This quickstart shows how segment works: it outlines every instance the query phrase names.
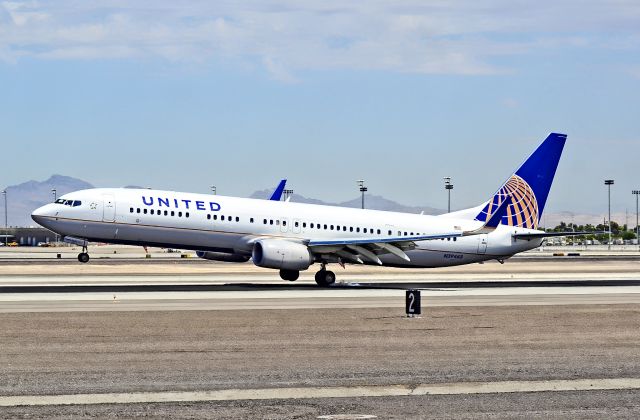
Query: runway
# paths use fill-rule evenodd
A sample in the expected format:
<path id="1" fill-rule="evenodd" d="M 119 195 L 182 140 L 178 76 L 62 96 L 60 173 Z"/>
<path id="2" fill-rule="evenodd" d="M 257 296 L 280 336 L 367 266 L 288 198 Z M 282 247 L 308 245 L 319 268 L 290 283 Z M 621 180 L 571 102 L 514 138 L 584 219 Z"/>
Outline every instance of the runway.
<path id="1" fill-rule="evenodd" d="M 485 417 L 640 417 L 640 334 L 640 275 L 634 261 L 547 266 L 534 262 L 470 267 L 438 273 L 350 270 L 340 276 L 342 283 L 327 289 L 317 288 L 308 275 L 293 283 L 281 281 L 269 272 L 248 268 L 241 270 L 225 265 L 179 264 L 182 275 L 172 272 L 163 264 L 110 265 L 86 267 L 84 273 L 68 273 L 74 266 L 31 265 L 22 275 L 16 265 L 0 275 L 0 417 L 53 417 L 154 416 L 180 418 L 315 418 L 325 416 L 361 414 L 381 418 Z M 406 288 L 421 289 L 423 317 L 408 319 L 403 312 Z"/>

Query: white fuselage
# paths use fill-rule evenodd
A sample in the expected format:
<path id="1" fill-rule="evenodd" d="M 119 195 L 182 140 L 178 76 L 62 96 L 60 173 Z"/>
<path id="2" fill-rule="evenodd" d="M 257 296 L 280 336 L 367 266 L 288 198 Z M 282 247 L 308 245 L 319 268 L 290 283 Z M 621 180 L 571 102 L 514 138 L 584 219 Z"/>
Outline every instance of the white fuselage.
<path id="1" fill-rule="evenodd" d="M 427 235 L 455 231 L 472 231 L 483 224 L 477 221 L 446 216 L 432 216 L 295 203 L 144 189 L 90 189 L 67 194 L 60 199 L 68 203 L 51 203 L 35 211 L 32 216 L 38 223 L 61 235 L 101 242 L 166 247 L 251 255 L 254 240 L 262 238 L 276 238 L 304 243 L 310 240 L 365 239 L 386 237 Z M 507 258 L 516 253 L 538 247 L 542 239 L 514 240 L 511 234 L 531 231 L 526 229 L 501 225 L 492 233 L 445 239 L 418 241 L 414 249 L 406 251 L 411 261 L 406 261 L 392 254 L 379 255 L 384 265 L 403 267 L 437 267 L 467 264 L 486 260 Z"/>

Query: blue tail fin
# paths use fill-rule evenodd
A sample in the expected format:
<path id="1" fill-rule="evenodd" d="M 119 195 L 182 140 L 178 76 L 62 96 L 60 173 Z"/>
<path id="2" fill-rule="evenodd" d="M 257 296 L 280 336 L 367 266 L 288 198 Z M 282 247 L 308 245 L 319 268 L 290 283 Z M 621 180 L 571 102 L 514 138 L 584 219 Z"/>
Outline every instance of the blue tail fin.
<path id="1" fill-rule="evenodd" d="M 551 133 L 533 153 L 494 195 L 486 204 L 481 212 L 476 216 L 476 220 L 485 221 L 493 215 L 507 197 L 511 197 L 512 203 L 508 206 L 506 215 L 502 217 L 502 224 L 533 229 L 538 227 L 565 142 L 567 137 L 565 134 Z"/>

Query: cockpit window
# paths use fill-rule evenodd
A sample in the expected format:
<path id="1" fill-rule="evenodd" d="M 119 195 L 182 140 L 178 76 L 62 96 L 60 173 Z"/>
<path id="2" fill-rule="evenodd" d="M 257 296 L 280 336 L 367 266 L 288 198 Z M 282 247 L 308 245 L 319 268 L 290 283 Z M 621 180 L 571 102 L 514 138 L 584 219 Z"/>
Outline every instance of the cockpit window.
<path id="1" fill-rule="evenodd" d="M 54 202 L 57 204 L 61 204 L 69 206 L 74 207 L 80 206 L 82 203 L 81 201 L 77 200 L 62 199 L 58 199 Z"/>

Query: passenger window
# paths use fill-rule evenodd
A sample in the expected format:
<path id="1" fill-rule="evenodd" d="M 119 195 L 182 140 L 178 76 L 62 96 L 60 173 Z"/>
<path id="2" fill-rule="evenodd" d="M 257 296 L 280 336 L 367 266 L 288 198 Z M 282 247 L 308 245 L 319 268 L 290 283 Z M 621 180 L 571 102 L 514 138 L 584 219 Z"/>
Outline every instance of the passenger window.
<path id="1" fill-rule="evenodd" d="M 142 211 L 141 210 L 140 208 L 137 208 L 137 212 L 138 214 Z"/>
<path id="2" fill-rule="evenodd" d="M 250 218 L 250 223 L 254 223 L 254 218 Z"/>
<path id="3" fill-rule="evenodd" d="M 346 226 L 343 226 L 343 231 L 346 231 L 347 230 Z"/>
<path id="4" fill-rule="evenodd" d="M 361 232 L 360 231 L 360 227 L 357 227 L 356 230 L 357 233 Z"/>
<path id="5" fill-rule="evenodd" d="M 314 228 L 314 223 L 310 223 L 310 228 Z"/>
<path id="6" fill-rule="evenodd" d="M 392 231 L 390 229 L 388 232 L 389 237 L 390 236 L 392 235 Z"/>
<path id="7" fill-rule="evenodd" d="M 324 225 L 324 229 L 327 230 L 328 227 L 325 223 Z"/>
<path id="8" fill-rule="evenodd" d="M 150 212 L 151 215 L 154 215 L 155 213 L 154 209 L 151 209 Z"/>
<path id="9" fill-rule="evenodd" d="M 175 215 L 175 211 L 171 211 L 171 216 L 174 217 Z"/>
<path id="10" fill-rule="evenodd" d="M 271 225 L 275 224 L 274 223 L 273 219 L 270 219 L 269 223 L 270 222 L 269 224 Z"/>
<path id="11" fill-rule="evenodd" d="M 221 221 L 224 221 L 225 220 L 225 216 L 223 215 L 221 215 Z"/>
<path id="12" fill-rule="evenodd" d="M 213 220 L 217 220 L 217 215 L 214 214 L 213 216 Z"/>
<path id="13" fill-rule="evenodd" d="M 381 230 L 379 229 L 377 229 L 377 234 L 381 234 Z"/>
<path id="14" fill-rule="evenodd" d="M 240 221 L 239 217 L 236 217 L 236 222 L 239 222 Z"/>
<path id="15" fill-rule="evenodd" d="M 303 228 L 306 228 L 307 227 L 307 223 L 305 222 L 303 222 Z"/>
<path id="16" fill-rule="evenodd" d="M 267 224 L 267 219 L 263 219 L 263 224 L 267 225 L 265 224 Z"/>
<path id="17" fill-rule="evenodd" d="M 296 221 L 295 223 L 295 227 L 299 227 L 299 222 Z M 286 222 L 283 222 L 283 224 L 286 224 Z"/>
<path id="18" fill-rule="evenodd" d="M 330 230 L 334 230 L 334 225 L 330 225 Z"/>
<path id="19" fill-rule="evenodd" d="M 148 212 L 147 209 L 144 209 L 143 212 L 145 214 L 149 213 Z"/>
<path id="20" fill-rule="evenodd" d="M 404 232 L 404 236 L 407 236 L 409 234 L 406 232 Z"/>
<path id="21" fill-rule="evenodd" d="M 276 225 L 279 226 L 280 222 L 279 220 L 276 220 Z M 284 224 L 286 225 L 286 221 Z"/>
<path id="22" fill-rule="evenodd" d="M 130 213 L 133 213 L 134 212 L 134 208 L 130 208 Z"/>
<path id="23" fill-rule="evenodd" d="M 178 212 L 178 217 L 182 217 L 182 212 L 180 212 L 182 211 Z"/>
<path id="24" fill-rule="evenodd" d="M 457 241 L 457 238 L 455 237 L 454 236 L 453 241 Z"/>
<path id="25" fill-rule="evenodd" d="M 367 233 L 367 228 L 364 228 L 363 232 L 366 233 Z"/>
<path id="26" fill-rule="evenodd" d="M 207 214 L 207 219 L 210 220 L 211 219 L 211 215 L 209 214 Z"/>
<path id="27" fill-rule="evenodd" d="M 164 216 L 167 216 L 168 215 L 168 211 L 166 209 L 164 212 Z"/>
<path id="28" fill-rule="evenodd" d="M 189 218 L 189 212 L 186 212 L 185 215 L 186 218 Z"/>
<path id="29" fill-rule="evenodd" d="M 282 222 L 282 225 L 284 226 L 288 225 L 287 224 L 286 220 Z M 279 220 L 277 220 L 276 223 L 277 225 L 279 222 Z"/>
<path id="30" fill-rule="evenodd" d="M 353 227 L 351 227 L 349 228 L 350 232 L 353 232 Z"/>

